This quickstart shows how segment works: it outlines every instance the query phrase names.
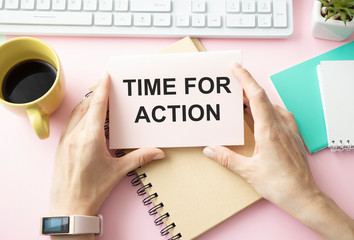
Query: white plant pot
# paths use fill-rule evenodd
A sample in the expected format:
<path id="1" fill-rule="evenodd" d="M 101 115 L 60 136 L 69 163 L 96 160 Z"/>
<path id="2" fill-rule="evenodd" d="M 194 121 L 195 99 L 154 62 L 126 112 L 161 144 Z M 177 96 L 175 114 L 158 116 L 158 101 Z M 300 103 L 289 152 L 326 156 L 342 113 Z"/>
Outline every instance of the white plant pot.
<path id="1" fill-rule="evenodd" d="M 341 41 L 349 37 L 354 31 L 354 20 L 349 21 L 346 22 L 346 26 L 341 20 L 336 20 L 328 19 L 326 22 L 324 17 L 322 17 L 321 13 L 321 9 L 322 3 L 317 0 L 314 1 L 312 16 L 312 33 L 314 37 L 324 39 L 339 41 Z"/>

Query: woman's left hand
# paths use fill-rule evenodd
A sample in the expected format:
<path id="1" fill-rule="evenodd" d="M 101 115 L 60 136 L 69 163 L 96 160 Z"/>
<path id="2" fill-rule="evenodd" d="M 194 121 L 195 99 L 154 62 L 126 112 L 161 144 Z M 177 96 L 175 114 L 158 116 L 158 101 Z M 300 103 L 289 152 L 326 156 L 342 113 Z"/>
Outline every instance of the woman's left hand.
<path id="1" fill-rule="evenodd" d="M 118 158 L 112 157 L 107 150 L 104 132 L 104 124 L 106 116 L 109 91 L 110 87 L 110 79 L 109 74 L 105 73 L 94 92 L 88 97 L 83 100 L 73 111 L 60 140 L 55 157 L 54 169 L 50 197 L 50 215 L 70 215 L 74 214 L 83 215 L 97 215 L 98 210 L 113 188 L 122 178 L 128 172 L 153 160 L 164 158 L 164 152 L 156 148 L 144 148 L 136 150 L 122 157 Z"/>

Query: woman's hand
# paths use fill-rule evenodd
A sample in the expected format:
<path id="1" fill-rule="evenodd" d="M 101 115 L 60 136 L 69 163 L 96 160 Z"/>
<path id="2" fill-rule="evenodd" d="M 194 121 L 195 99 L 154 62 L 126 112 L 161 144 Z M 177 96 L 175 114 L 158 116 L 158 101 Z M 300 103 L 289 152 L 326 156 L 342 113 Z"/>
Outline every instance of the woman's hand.
<path id="1" fill-rule="evenodd" d="M 106 73 L 101 79 L 97 87 L 91 95 L 85 99 L 74 109 L 60 140 L 55 157 L 54 171 L 51 188 L 50 211 L 50 215 L 69 215 L 73 214 L 90 215 L 97 215 L 98 210 L 113 188 L 121 179 L 126 173 L 155 159 L 160 159 L 164 157 L 164 152 L 159 149 L 153 148 L 145 148 L 134 151 L 122 157 L 118 158 L 112 157 L 107 150 L 104 133 L 104 124 L 106 116 L 110 82 L 109 75 Z"/>
<path id="2" fill-rule="evenodd" d="M 254 120 L 255 151 L 252 157 L 247 157 L 234 152 L 225 147 L 213 146 L 205 148 L 204 153 L 209 157 L 243 177 L 260 195 L 272 202 L 289 213 L 316 232 L 325 239 L 354 239 L 354 222 L 327 196 L 319 190 L 312 176 L 308 163 L 306 149 L 300 135 L 293 114 L 282 108 L 271 104 L 264 90 L 260 87 L 247 70 L 236 64 L 232 69 L 234 76 L 240 81 L 244 91 L 244 101 L 250 107 Z"/>
<path id="3" fill-rule="evenodd" d="M 249 73 L 237 64 L 232 70 L 235 77 L 240 81 L 245 93 L 245 102 L 251 110 L 254 118 L 254 125 L 255 149 L 252 157 L 246 157 L 232 151 L 225 147 L 217 146 L 209 147 L 203 151 L 207 153 L 218 162 L 241 176 L 253 186 L 257 192 L 270 201 L 278 205 L 283 206 L 291 205 L 290 199 L 296 199 L 307 202 L 320 192 L 319 191 L 312 177 L 307 160 L 305 147 L 298 131 L 294 117 L 291 113 L 280 107 L 271 105 L 265 92 L 257 83 Z M 296 208 L 297 204 L 292 207 Z"/>

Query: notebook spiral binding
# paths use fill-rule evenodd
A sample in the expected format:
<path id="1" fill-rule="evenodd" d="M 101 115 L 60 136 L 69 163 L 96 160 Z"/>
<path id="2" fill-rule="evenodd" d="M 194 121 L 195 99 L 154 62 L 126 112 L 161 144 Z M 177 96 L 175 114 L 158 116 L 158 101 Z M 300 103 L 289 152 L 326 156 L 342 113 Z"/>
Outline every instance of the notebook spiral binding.
<path id="1" fill-rule="evenodd" d="M 336 142 L 335 140 L 332 140 L 329 148 L 332 152 L 343 151 L 349 151 L 354 150 L 354 144 L 349 140 L 340 140 Z"/>
<path id="2" fill-rule="evenodd" d="M 127 176 L 131 177 L 135 176 L 131 181 L 132 186 L 138 186 L 143 178 L 147 177 L 145 173 L 138 175 L 136 174 L 135 170 L 128 172 Z M 176 223 L 172 223 L 164 227 L 160 232 L 161 236 L 168 235 L 172 229 L 176 227 Z M 154 193 L 144 198 L 142 202 L 145 206 L 152 204 L 152 200 L 158 197 L 158 193 Z M 109 139 L 109 111 L 107 111 L 106 117 L 104 125 L 104 133 L 107 140 Z M 164 223 L 163 220 L 171 216 L 167 211 L 166 213 L 156 218 L 154 222 L 156 226 L 162 225 Z M 144 185 L 137 190 L 137 194 L 140 196 L 146 195 L 146 189 L 151 188 L 153 184 L 149 183 Z M 158 214 L 158 209 L 164 207 L 163 203 L 159 203 L 153 207 L 148 210 L 149 215 L 154 215 Z M 116 157 L 121 157 L 125 155 L 124 150 L 120 149 L 116 149 L 114 153 Z M 168 239 L 169 240 L 178 240 L 183 236 L 179 233 Z M 89 97 L 92 92 L 91 91 L 85 95 L 85 98 Z"/>
<path id="3" fill-rule="evenodd" d="M 144 173 L 138 175 L 135 171 L 131 171 L 126 175 L 131 177 L 135 176 L 131 181 L 132 186 L 137 186 L 142 182 L 140 181 L 148 176 Z M 155 192 L 149 195 L 143 199 L 142 203 L 146 206 L 152 204 L 152 200 L 157 198 L 159 194 Z M 164 219 L 169 218 L 170 214 L 167 212 L 156 218 L 154 222 L 156 226 L 162 225 L 164 223 Z M 164 236 L 169 234 L 172 229 L 176 227 L 176 223 L 172 223 L 164 227 L 160 232 L 161 236 Z M 148 210 L 149 215 L 154 215 L 158 214 L 158 209 L 164 208 L 164 204 L 161 202 L 157 204 Z M 151 188 L 153 184 L 149 183 L 144 185 L 137 190 L 137 195 L 142 196 L 146 194 L 146 189 Z M 181 233 L 178 233 L 167 240 L 176 240 L 181 238 L 182 237 Z"/>

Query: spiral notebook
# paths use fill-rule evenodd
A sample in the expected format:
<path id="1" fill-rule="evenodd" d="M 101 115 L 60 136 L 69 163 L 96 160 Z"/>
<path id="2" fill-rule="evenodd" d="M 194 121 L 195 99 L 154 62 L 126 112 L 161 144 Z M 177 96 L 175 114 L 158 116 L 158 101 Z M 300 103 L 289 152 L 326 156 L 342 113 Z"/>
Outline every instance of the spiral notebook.
<path id="1" fill-rule="evenodd" d="M 354 109 L 353 105 L 354 101 L 354 61 L 321 61 L 317 67 L 318 77 L 326 126 L 328 145 L 331 151 L 354 150 Z"/>
<path id="2" fill-rule="evenodd" d="M 251 186 L 240 177 L 212 160 L 204 156 L 201 147 L 194 147 L 190 148 L 172 148 L 164 149 L 166 156 L 164 160 L 152 162 L 136 170 L 136 175 L 132 180 L 132 184 L 140 187 L 137 192 L 142 196 L 142 204 L 149 206 L 149 214 L 157 216 L 154 221 L 163 236 L 162 239 L 194 239 L 203 233 L 255 202 L 261 198 L 254 190 Z M 245 155 L 251 156 L 254 150 L 253 123 L 249 115 L 245 112 L 244 130 L 245 138 L 245 146 L 230 147 L 234 150 Z M 177 42 L 162 52 L 181 52 L 204 51 L 203 45 L 196 39 L 191 39 L 187 37 Z"/>
<path id="3" fill-rule="evenodd" d="M 270 76 L 272 82 L 283 102 L 288 110 L 293 113 L 302 137 L 310 153 L 313 153 L 322 149 L 328 146 L 326 129 L 324 115 L 322 106 L 321 97 L 317 75 L 316 67 L 321 61 L 344 60 L 354 60 L 354 41 L 344 44 L 343 45 L 307 60 Z"/>

